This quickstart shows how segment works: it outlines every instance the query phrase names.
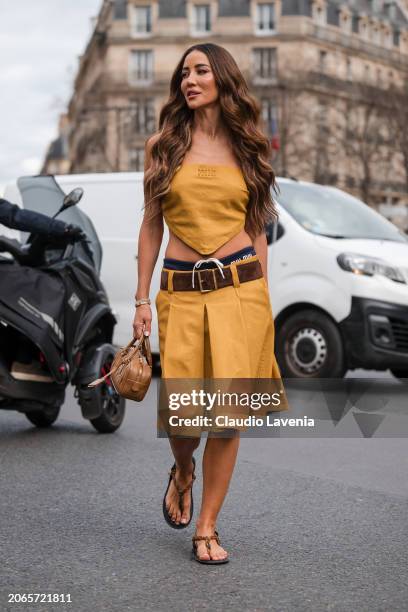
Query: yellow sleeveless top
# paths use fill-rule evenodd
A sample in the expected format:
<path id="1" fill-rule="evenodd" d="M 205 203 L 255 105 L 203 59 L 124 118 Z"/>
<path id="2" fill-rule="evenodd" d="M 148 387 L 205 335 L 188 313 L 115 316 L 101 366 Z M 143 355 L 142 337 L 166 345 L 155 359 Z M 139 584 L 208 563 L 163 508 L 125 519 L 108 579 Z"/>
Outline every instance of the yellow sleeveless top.
<path id="1" fill-rule="evenodd" d="M 249 193 L 242 172 L 238 167 L 195 163 L 189 163 L 178 167 L 170 185 L 170 191 L 162 199 L 162 208 L 163 216 L 170 230 L 185 243 L 201 254 L 208 255 L 214 252 L 244 228 L 249 197 Z"/>

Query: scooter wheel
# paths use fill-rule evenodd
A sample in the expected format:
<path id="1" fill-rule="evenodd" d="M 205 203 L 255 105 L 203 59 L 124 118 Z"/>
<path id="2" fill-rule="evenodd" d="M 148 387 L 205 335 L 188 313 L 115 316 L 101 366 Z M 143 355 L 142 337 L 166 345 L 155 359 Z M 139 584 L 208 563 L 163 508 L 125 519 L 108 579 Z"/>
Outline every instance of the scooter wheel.
<path id="1" fill-rule="evenodd" d="M 118 394 L 109 378 L 92 392 L 98 395 L 97 399 L 100 404 L 101 410 L 101 414 L 97 417 L 89 419 L 91 423 L 98 432 L 103 433 L 111 433 L 120 427 L 125 415 L 125 406 L 126 400 Z M 110 371 L 114 355 L 114 352 L 106 351 L 101 361 L 100 376 L 104 375 Z"/>
<path id="2" fill-rule="evenodd" d="M 123 420 L 125 409 L 125 399 L 119 396 L 118 395 L 114 402 L 110 399 L 108 405 L 103 407 L 103 412 L 100 416 L 90 420 L 91 423 L 98 432 L 103 433 L 112 433 L 119 428 Z"/>
<path id="3" fill-rule="evenodd" d="M 59 405 L 49 407 L 45 407 L 44 410 L 38 410 L 27 412 L 25 414 L 28 420 L 37 427 L 41 428 L 45 428 L 51 426 L 57 419 L 59 415 L 61 406 Z"/>

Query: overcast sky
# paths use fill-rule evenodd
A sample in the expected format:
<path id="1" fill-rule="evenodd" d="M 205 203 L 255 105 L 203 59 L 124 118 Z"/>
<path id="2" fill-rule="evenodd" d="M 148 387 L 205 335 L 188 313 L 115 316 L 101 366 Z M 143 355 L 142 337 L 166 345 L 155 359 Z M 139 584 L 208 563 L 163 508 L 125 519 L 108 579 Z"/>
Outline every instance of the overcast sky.
<path id="1" fill-rule="evenodd" d="M 5 183 L 21 175 L 39 172 L 49 142 L 57 136 L 58 114 L 64 110 L 72 89 L 72 83 L 78 64 L 78 56 L 83 52 L 91 31 L 91 17 L 96 16 L 103 0 L 17 0 L 13 3 L 8 0 L 0 0 L 0 195 Z"/>

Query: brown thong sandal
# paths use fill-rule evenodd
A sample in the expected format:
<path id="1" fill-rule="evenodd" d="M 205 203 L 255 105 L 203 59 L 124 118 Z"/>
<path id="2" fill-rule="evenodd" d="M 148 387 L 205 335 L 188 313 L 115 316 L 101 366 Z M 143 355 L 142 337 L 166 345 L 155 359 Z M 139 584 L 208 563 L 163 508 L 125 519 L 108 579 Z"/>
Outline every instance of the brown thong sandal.
<path id="1" fill-rule="evenodd" d="M 194 457 L 192 457 L 193 466 L 193 470 L 191 482 L 182 490 L 178 487 L 175 475 L 176 473 L 176 463 L 174 463 L 169 473 L 169 481 L 163 500 L 163 515 L 168 525 L 175 529 L 184 529 L 190 524 L 193 514 L 194 507 L 193 502 L 193 495 L 192 488 L 195 478 L 196 480 L 195 472 L 196 462 Z M 166 506 L 166 498 L 172 479 L 179 496 L 179 505 L 180 511 L 182 514 L 184 509 L 183 496 L 190 488 L 191 492 L 190 520 L 186 523 L 175 523 L 171 518 Z"/>
<path id="2" fill-rule="evenodd" d="M 216 540 L 217 544 L 220 545 L 219 534 L 215 529 L 214 531 L 214 535 L 208 536 L 198 536 L 196 535 L 192 537 L 193 546 L 192 553 L 193 558 L 198 562 L 204 564 L 224 564 L 229 562 L 229 556 L 223 559 L 211 559 L 211 544 L 210 540 Z M 205 543 L 210 559 L 201 559 L 197 554 L 197 541 L 205 541 Z"/>

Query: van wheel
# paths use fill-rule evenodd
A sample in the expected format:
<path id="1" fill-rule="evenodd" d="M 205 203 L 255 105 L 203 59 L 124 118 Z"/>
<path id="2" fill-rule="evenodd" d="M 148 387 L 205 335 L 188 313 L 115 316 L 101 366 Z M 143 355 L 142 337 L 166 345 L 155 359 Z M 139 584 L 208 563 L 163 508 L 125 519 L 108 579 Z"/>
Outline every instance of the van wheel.
<path id="1" fill-rule="evenodd" d="M 60 411 L 60 405 L 54 405 L 56 406 L 46 407 L 42 410 L 38 410 L 27 412 L 25 414 L 27 418 L 31 423 L 40 428 L 50 427 L 56 420 L 58 418 Z"/>
<path id="2" fill-rule="evenodd" d="M 391 368 L 391 371 L 394 376 L 395 377 L 399 379 L 408 379 L 408 369 L 398 368 Z"/>
<path id="3" fill-rule="evenodd" d="M 311 378 L 328 377 L 339 378 L 343 377 L 346 371 L 343 346 L 339 330 L 330 318 L 326 315 L 312 309 L 296 312 L 287 318 L 277 331 L 276 343 L 277 358 L 283 377 Z"/>

